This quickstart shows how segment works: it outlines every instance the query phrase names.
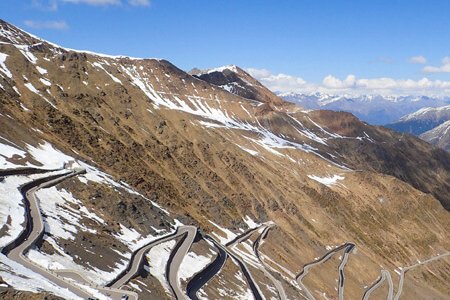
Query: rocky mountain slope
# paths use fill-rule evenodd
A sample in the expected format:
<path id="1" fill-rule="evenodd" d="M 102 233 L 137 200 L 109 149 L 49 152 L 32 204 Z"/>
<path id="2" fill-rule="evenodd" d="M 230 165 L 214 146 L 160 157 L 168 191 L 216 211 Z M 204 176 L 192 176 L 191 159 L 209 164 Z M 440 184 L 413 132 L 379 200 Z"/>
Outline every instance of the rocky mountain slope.
<path id="1" fill-rule="evenodd" d="M 268 105 L 281 107 L 290 105 L 289 103 L 283 100 L 274 94 L 259 82 L 242 69 L 237 66 L 232 65 L 203 71 L 196 69 L 192 70 L 190 74 L 200 79 L 210 83 L 236 95 L 238 95 L 244 98 L 254 100 Z"/>
<path id="2" fill-rule="evenodd" d="M 409 133 L 417 136 L 436 127 L 449 120 L 450 120 L 450 105 L 435 108 L 429 107 L 423 108 L 413 113 L 404 116 L 394 123 L 385 126 L 397 131 L 402 132 Z"/>
<path id="3" fill-rule="evenodd" d="M 329 110 L 350 112 L 362 120 L 370 124 L 379 125 L 389 124 L 398 121 L 401 117 L 414 112 L 422 108 L 429 107 L 438 107 L 450 104 L 450 99 L 446 98 L 419 96 L 392 96 L 370 95 L 353 96 L 349 95 L 344 96 L 338 95 L 330 95 L 321 93 L 309 94 L 285 93 L 278 95 L 288 101 L 297 103 L 307 109 L 325 109 Z"/>
<path id="4" fill-rule="evenodd" d="M 404 132 L 418 136 L 424 140 L 441 148 L 446 150 L 450 150 L 449 142 L 450 138 L 450 133 L 448 129 L 449 126 L 448 121 L 450 121 L 450 105 L 434 108 L 429 107 L 421 109 L 411 114 L 406 115 L 396 122 L 385 126 L 399 132 Z"/>
<path id="5" fill-rule="evenodd" d="M 118 299 L 125 293 L 131 299 L 165 299 L 189 297 L 193 299 L 305 299 L 336 298 L 361 299 L 366 292 L 383 297 L 393 294 L 407 298 L 428 298 L 445 299 L 449 297 L 450 262 L 448 257 L 450 246 L 450 155 L 416 138 L 402 135 L 381 127 L 368 126 L 350 114 L 326 111 L 308 111 L 283 101 L 238 69 L 220 68 L 214 76 L 191 76 L 164 60 L 109 56 L 66 49 L 36 38 L 5 22 L 0 21 L 0 225 L 0 288 L 8 289 L 5 297 L 16 298 L 14 290 L 38 293 L 44 291 L 68 299 L 92 297 Z M 391 276 L 372 292 L 370 288 L 382 274 Z M 230 82 L 239 83 L 239 88 L 229 89 Z"/>
<path id="6" fill-rule="evenodd" d="M 428 142 L 439 147 L 448 151 L 450 151 L 450 118 L 449 120 L 432 129 L 421 134 L 419 137 Z"/>

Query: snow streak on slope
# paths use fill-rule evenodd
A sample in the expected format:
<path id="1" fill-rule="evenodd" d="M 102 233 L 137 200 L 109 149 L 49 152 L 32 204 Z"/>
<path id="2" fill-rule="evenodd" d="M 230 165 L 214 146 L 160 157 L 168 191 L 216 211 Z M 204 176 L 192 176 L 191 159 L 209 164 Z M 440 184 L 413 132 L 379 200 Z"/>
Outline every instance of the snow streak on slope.
<path id="1" fill-rule="evenodd" d="M 211 255 L 209 254 L 205 256 L 197 254 L 196 253 L 191 251 L 185 257 L 182 262 L 180 266 L 179 273 L 180 278 L 185 281 L 193 276 L 197 273 L 204 269 L 208 265 L 210 264 L 213 259 Z"/>
<path id="2" fill-rule="evenodd" d="M 237 237 L 237 235 L 228 229 L 224 228 L 217 224 L 212 221 L 208 221 L 212 224 L 219 229 L 222 233 L 223 234 L 218 234 L 215 232 L 211 233 L 218 239 L 219 239 L 219 242 L 224 245 L 232 240 Z M 226 236 L 224 239 L 223 235 L 227 235 Z"/>
<path id="3" fill-rule="evenodd" d="M 5 246 L 17 238 L 24 229 L 23 224 L 25 221 L 25 212 L 23 204 L 23 197 L 20 191 L 20 187 L 26 183 L 41 178 L 53 175 L 64 173 L 64 171 L 58 171 L 60 172 L 55 172 L 43 174 L 39 174 L 24 176 L 9 176 L 3 179 L 0 183 L 0 228 L 6 231 L 0 238 L 0 248 Z"/>
<path id="4" fill-rule="evenodd" d="M 161 235 L 155 236 L 149 235 L 144 237 L 133 228 L 128 228 L 121 224 L 120 223 L 120 228 L 121 228 L 120 232 L 117 234 L 113 234 L 116 238 L 126 245 L 133 251 L 135 251 L 142 247 L 159 238 L 160 236 Z M 153 229 L 159 233 L 163 232 L 164 235 L 165 230 L 156 230 L 155 228 L 151 228 Z"/>
<path id="5" fill-rule="evenodd" d="M 344 177 L 339 175 L 328 176 L 322 177 L 314 175 L 308 175 L 309 178 L 314 180 L 325 185 L 329 186 L 329 187 L 337 184 L 338 182 L 338 180 L 344 180 Z"/>
<path id="6" fill-rule="evenodd" d="M 172 100 L 166 95 L 162 93 L 158 93 L 148 79 L 142 76 L 139 72 L 136 66 L 130 67 L 121 66 L 122 70 L 131 78 L 134 85 L 142 90 L 153 103 L 156 108 L 163 107 L 181 111 L 207 119 L 216 123 L 211 123 L 200 121 L 200 124 L 209 127 L 221 127 L 246 131 L 259 137 L 257 139 L 249 137 L 250 140 L 261 146 L 270 152 L 279 155 L 284 155 L 274 149 L 279 148 L 284 148 L 297 149 L 309 153 L 317 154 L 318 149 L 304 143 L 303 144 L 291 141 L 285 138 L 278 136 L 263 126 L 256 120 L 257 126 L 244 121 L 240 120 L 231 113 L 229 113 L 224 109 L 212 107 L 208 102 L 215 101 L 220 104 L 220 100 L 216 97 L 215 99 L 207 99 L 196 96 L 185 96 L 186 98 L 182 99 L 178 96 L 172 95 Z M 321 144 L 326 144 L 323 139 L 305 129 L 299 133 Z M 341 137 L 336 135 L 334 138 Z M 296 120 L 297 124 L 301 122 Z M 248 102 L 253 105 L 251 101 Z"/>
<path id="7" fill-rule="evenodd" d="M 9 55 L 0 52 L 0 71 L 9 78 L 11 79 L 12 78 L 12 74 L 8 68 L 7 67 L 5 63 L 6 59 L 8 56 Z"/>
<path id="8" fill-rule="evenodd" d="M 165 290 L 167 294 L 171 295 L 170 289 L 166 280 L 165 272 L 167 263 L 169 258 L 170 254 L 175 246 L 176 242 L 173 240 L 172 240 L 159 244 L 155 246 L 148 252 L 146 256 L 150 267 L 145 267 L 148 272 L 156 278 L 157 278 L 161 285 Z"/>
<path id="9" fill-rule="evenodd" d="M 39 274 L 38 274 L 11 260 L 2 254 L 0 254 L 0 276 L 5 282 L 13 287 L 18 290 L 21 290 L 35 292 L 40 292 L 43 290 L 48 291 L 60 297 L 67 299 L 71 299 L 76 300 L 81 299 L 71 292 L 66 289 L 57 286 Z"/>
<path id="10" fill-rule="evenodd" d="M 0 136 L 0 169 L 5 169 L 18 167 L 16 166 L 18 165 L 11 162 L 7 160 L 14 158 L 12 157 L 20 158 L 24 158 L 26 153 L 23 149 L 19 149 L 20 147 L 16 145 L 14 146 L 10 146 L 15 144 L 11 142 Z M 2 143 L 2 140 L 8 142 L 8 144 Z"/>
<path id="11" fill-rule="evenodd" d="M 82 203 L 82 202 L 74 198 L 72 194 L 63 189 L 59 190 L 55 187 L 49 187 L 51 188 L 41 189 L 36 192 L 36 195 L 40 201 L 40 207 L 45 216 L 44 220 L 47 232 L 51 233 L 52 236 L 67 240 L 74 240 L 76 234 L 79 230 L 89 232 L 95 234 L 96 230 L 86 227 L 83 223 L 84 219 L 88 219 L 95 223 L 102 224 L 106 223 L 103 219 L 94 213 L 88 211 L 88 210 Z"/>
<path id="12" fill-rule="evenodd" d="M 121 232 L 111 235 L 129 247 L 130 251 L 126 253 L 120 253 L 117 259 L 103 269 L 99 269 L 91 265 L 88 261 L 84 262 L 84 266 L 78 264 L 73 256 L 67 254 L 65 248 L 61 246 L 68 240 L 75 240 L 80 232 L 96 234 L 97 230 L 93 227 L 102 227 L 105 223 L 102 217 L 91 211 L 79 200 L 66 190 L 54 186 L 36 191 L 42 213 L 44 218 L 45 230 L 44 240 L 53 248 L 54 252 L 49 254 L 36 248 L 30 250 L 26 255 L 30 260 L 46 269 L 57 270 L 73 270 L 95 284 L 103 285 L 116 277 L 127 265 L 132 251 L 159 237 L 150 235 L 146 236 L 142 235 L 133 228 L 127 228 L 121 224 Z M 79 176 L 80 184 L 89 184 L 89 182 L 106 185 L 120 193 L 125 192 L 145 198 L 125 183 L 114 181 L 111 176 L 93 167 L 82 162 L 76 162 L 74 158 L 64 154 L 45 141 L 36 146 L 26 145 L 23 150 L 18 146 L 2 138 L 8 144 L 1 144 L 2 158 L 1 165 L 10 169 L 19 167 L 7 161 L 6 158 L 17 157 L 33 157 L 44 169 L 61 168 L 65 165 L 75 167 L 84 167 L 88 173 Z M 0 239 L 0 247 L 5 246 L 19 235 L 23 228 L 24 216 L 23 197 L 18 188 L 25 183 L 38 178 L 43 178 L 51 175 L 66 173 L 66 168 L 59 171 L 25 176 L 6 176 L 0 183 L 0 228 L 5 232 Z M 88 257 L 101 254 L 92 252 L 92 249 L 85 248 Z M 25 278 L 18 281 L 31 286 L 35 286 L 33 282 L 28 282 Z M 152 204 L 168 215 L 169 213 L 157 204 L 148 200 Z M 161 233 L 166 231 L 153 228 L 155 232 Z M 22 285 L 12 285 L 18 289 L 22 289 Z M 3 276 L 14 278 L 14 273 Z M 45 283 L 38 286 L 46 287 Z M 34 166 L 30 162 L 28 166 Z"/>
<path id="13" fill-rule="evenodd" d="M 63 168 L 64 163 L 75 160 L 74 158 L 67 155 L 56 149 L 49 143 L 44 141 L 45 142 L 36 147 L 27 144 L 27 150 L 34 158 L 45 166 L 45 168 L 51 169 L 56 168 Z"/>

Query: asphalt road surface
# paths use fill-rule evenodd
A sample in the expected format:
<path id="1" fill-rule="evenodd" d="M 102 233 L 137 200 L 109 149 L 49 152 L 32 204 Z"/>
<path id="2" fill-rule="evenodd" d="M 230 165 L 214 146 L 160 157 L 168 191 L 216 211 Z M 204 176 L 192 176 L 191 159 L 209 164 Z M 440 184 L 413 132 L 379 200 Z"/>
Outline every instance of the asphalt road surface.
<path id="1" fill-rule="evenodd" d="M 349 243 L 345 249 L 344 252 L 341 262 L 338 268 L 339 274 L 338 288 L 338 292 L 339 300 L 344 300 L 344 294 L 345 280 L 345 276 L 344 272 L 346 264 L 347 264 L 349 255 L 355 247 L 355 245 L 350 243 Z"/>
<path id="2" fill-rule="evenodd" d="M 43 236 L 44 230 L 44 223 L 40 212 L 38 200 L 35 195 L 36 190 L 54 185 L 65 179 L 77 175 L 85 170 L 77 170 L 43 183 L 37 186 L 32 188 L 26 192 L 26 196 L 29 202 L 29 208 L 31 216 L 31 220 L 32 226 L 32 230 L 28 237 L 20 244 L 9 252 L 8 257 L 13 260 L 31 270 L 41 275 L 57 285 L 70 291 L 81 298 L 86 299 L 90 297 L 91 295 L 77 286 L 64 280 L 56 275 L 34 264 L 26 258 L 23 254 L 28 250 Z"/>
<path id="3" fill-rule="evenodd" d="M 269 270 L 269 269 L 261 258 L 260 254 L 259 253 L 259 248 L 261 245 L 264 239 L 266 238 L 269 231 L 274 225 L 268 225 L 264 227 L 263 231 L 258 237 L 253 244 L 253 250 L 255 255 L 262 266 L 261 270 L 265 275 L 267 277 L 271 280 L 277 291 L 278 297 L 282 300 L 286 300 L 287 298 L 283 287 L 281 283 L 281 282 L 276 279 Z"/>
<path id="4" fill-rule="evenodd" d="M 393 294 L 393 288 L 392 279 L 389 272 L 388 271 L 383 269 L 382 271 L 381 269 L 381 275 L 372 285 L 367 288 L 363 295 L 363 300 L 368 300 L 371 294 L 382 285 L 385 280 L 387 279 L 389 283 L 389 290 L 387 298 L 387 300 L 392 300 Z"/>
<path id="5" fill-rule="evenodd" d="M 194 300 L 198 300 L 197 292 L 205 285 L 221 270 L 225 263 L 228 256 L 225 250 L 220 247 L 216 241 L 208 236 L 205 236 L 204 239 L 212 242 L 218 253 L 214 261 L 205 268 L 198 273 L 191 279 L 187 285 L 187 294 L 190 299 Z"/>
<path id="6" fill-rule="evenodd" d="M 178 233 L 182 234 L 183 236 L 180 241 L 176 244 L 174 249 L 171 254 L 168 261 L 166 275 L 167 279 L 176 299 L 179 300 L 184 299 L 189 300 L 185 293 L 182 289 L 180 285 L 180 280 L 178 274 L 179 268 L 184 258 L 187 254 L 194 240 L 197 233 L 197 228 L 194 226 L 182 226 L 178 228 Z"/>
<path id="7" fill-rule="evenodd" d="M 177 230 L 174 232 L 159 238 L 153 241 L 141 248 L 136 251 L 132 256 L 130 261 L 130 265 L 127 271 L 122 274 L 114 281 L 107 285 L 113 288 L 119 288 L 126 284 L 138 274 L 143 265 L 144 258 L 146 253 L 153 247 L 161 243 L 168 241 L 177 237 L 180 235 Z"/>
<path id="8" fill-rule="evenodd" d="M 450 251 L 445 253 L 444 253 L 431 258 L 424 261 L 422 261 L 413 265 L 406 267 L 402 269 L 400 275 L 399 286 L 396 294 L 394 298 L 394 300 L 398 300 L 402 292 L 403 288 L 404 281 L 405 275 L 406 272 L 414 268 L 428 263 L 450 255 Z"/>
<path id="9" fill-rule="evenodd" d="M 331 250 L 326 253 L 320 258 L 309 263 L 304 265 L 302 271 L 296 276 L 296 280 L 300 286 L 304 291 L 306 294 L 308 299 L 312 300 L 316 299 L 314 297 L 309 290 L 303 283 L 302 281 L 304 277 L 308 274 L 309 270 L 310 269 L 315 266 L 323 263 L 329 260 L 332 256 L 338 252 L 343 249 L 347 249 L 350 245 L 355 245 L 351 243 L 345 243 Z M 342 260 L 341 263 L 342 265 Z"/>

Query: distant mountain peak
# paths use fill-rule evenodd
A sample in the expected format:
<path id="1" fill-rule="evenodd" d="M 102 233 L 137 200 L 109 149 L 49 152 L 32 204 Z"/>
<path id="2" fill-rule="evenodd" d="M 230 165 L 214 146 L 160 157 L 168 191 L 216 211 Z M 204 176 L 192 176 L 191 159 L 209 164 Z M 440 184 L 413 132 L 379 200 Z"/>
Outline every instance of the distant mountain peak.
<path id="1" fill-rule="evenodd" d="M 265 112 L 268 109 L 279 109 L 280 107 L 284 107 L 288 105 L 288 103 L 272 92 L 263 85 L 244 70 L 236 65 L 229 65 L 218 67 L 205 70 L 193 69 L 189 73 L 194 76 L 209 83 L 213 84 L 229 92 L 245 98 L 268 104 L 270 105 L 264 108 Z"/>
<path id="2" fill-rule="evenodd" d="M 444 116 L 444 118 L 448 115 L 449 118 L 450 116 L 450 105 L 446 105 L 448 106 L 434 107 L 426 107 L 422 108 L 415 112 L 404 116 L 399 120 L 402 121 L 406 121 L 418 119 L 433 119 L 439 118 L 440 115 Z"/>
<path id="3" fill-rule="evenodd" d="M 450 150 L 450 130 L 449 132 L 450 124 L 450 105 L 439 107 L 425 107 L 418 110 L 417 111 L 404 116 L 397 122 L 388 125 L 386 126 L 397 131 L 413 134 L 432 144 L 436 145 L 446 150 Z"/>
<path id="4" fill-rule="evenodd" d="M 446 150 L 450 151 L 450 120 L 446 121 L 438 126 L 420 135 L 421 136 L 419 137 L 428 142 Z"/>
<path id="5" fill-rule="evenodd" d="M 203 69 L 193 68 L 190 72 L 189 70 L 189 74 L 198 76 L 204 74 L 208 74 L 216 72 L 223 72 L 226 70 L 236 73 L 243 72 L 243 70 L 237 66 L 235 65 L 225 65 L 227 66 L 223 66 L 214 68 L 207 69 L 201 70 Z"/>

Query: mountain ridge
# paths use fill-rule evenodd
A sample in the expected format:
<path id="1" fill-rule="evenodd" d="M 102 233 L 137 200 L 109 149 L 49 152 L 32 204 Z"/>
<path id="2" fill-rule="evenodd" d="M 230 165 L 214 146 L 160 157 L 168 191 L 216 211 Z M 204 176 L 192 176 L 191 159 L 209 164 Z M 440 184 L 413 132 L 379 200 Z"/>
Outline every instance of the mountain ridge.
<path id="1" fill-rule="evenodd" d="M 448 141 L 450 137 L 450 133 L 446 130 L 450 119 L 450 105 L 435 108 L 429 107 L 423 108 L 413 113 L 404 116 L 394 123 L 386 125 L 387 127 L 397 131 L 412 134 L 418 136 L 424 140 L 445 150 L 450 150 L 450 146 Z"/>
<path id="2" fill-rule="evenodd" d="M 450 120 L 448 120 L 432 129 L 421 134 L 420 135 L 419 137 L 427 141 L 432 144 L 436 145 L 441 148 L 450 151 Z"/>
<path id="3" fill-rule="evenodd" d="M 306 94 L 290 93 L 282 93 L 278 95 L 286 100 L 300 104 L 306 109 L 327 109 L 337 111 L 346 111 L 352 113 L 362 120 L 374 125 L 385 125 L 395 122 L 403 116 L 425 107 L 438 107 L 450 104 L 450 99 L 446 97 L 410 96 L 393 96 L 371 95 L 362 95 L 358 96 L 348 95 L 334 95 L 319 93 Z"/>
<path id="4" fill-rule="evenodd" d="M 396 131 L 409 133 L 417 136 L 438 126 L 450 119 L 450 105 L 435 108 L 431 107 L 426 107 L 419 110 L 410 114 L 404 116 L 400 118 L 397 122 L 386 125 L 389 128 L 396 130 Z"/>

